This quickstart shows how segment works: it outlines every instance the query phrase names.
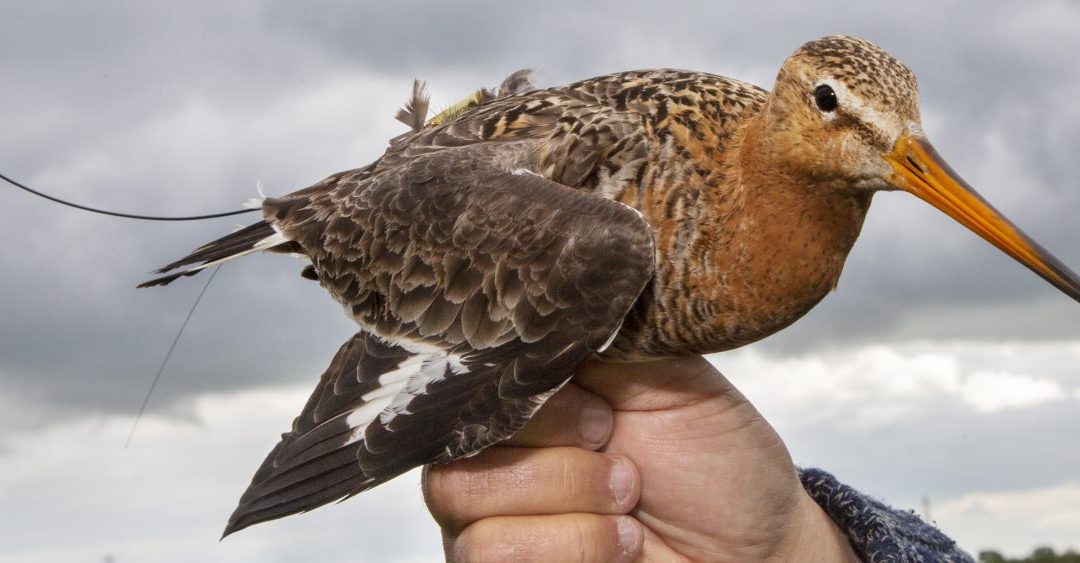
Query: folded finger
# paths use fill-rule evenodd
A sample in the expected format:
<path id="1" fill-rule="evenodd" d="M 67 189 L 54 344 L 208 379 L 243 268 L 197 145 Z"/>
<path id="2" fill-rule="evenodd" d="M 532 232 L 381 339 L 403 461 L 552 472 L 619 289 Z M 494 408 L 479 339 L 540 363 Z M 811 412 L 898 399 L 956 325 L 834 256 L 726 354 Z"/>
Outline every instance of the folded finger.
<path id="1" fill-rule="evenodd" d="M 641 553 L 644 535 L 643 526 L 630 516 L 611 516 L 591 514 L 559 514 L 561 515 L 500 517 L 481 520 L 468 527 L 448 545 L 448 559 L 455 561 L 479 562 L 530 561 L 544 562 L 555 561 L 584 562 L 632 561 Z"/>
<path id="2" fill-rule="evenodd" d="M 559 447 L 555 448 L 491 448 L 476 456 L 445 465 L 429 466 L 425 471 L 423 479 L 424 497 L 432 514 L 443 529 L 452 534 L 479 520 L 499 516 L 520 516 L 583 512 L 599 514 L 622 514 L 630 511 L 640 498 L 640 477 L 635 466 L 625 457 L 588 451 L 578 448 Z"/>

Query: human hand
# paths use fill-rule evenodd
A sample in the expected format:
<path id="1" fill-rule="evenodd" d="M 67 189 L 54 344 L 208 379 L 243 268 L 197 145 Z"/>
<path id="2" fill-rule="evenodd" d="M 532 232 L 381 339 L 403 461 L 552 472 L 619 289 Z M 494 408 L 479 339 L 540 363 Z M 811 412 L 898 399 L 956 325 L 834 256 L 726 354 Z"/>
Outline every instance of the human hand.
<path id="1" fill-rule="evenodd" d="M 845 537 L 803 490 L 783 441 L 750 403 L 704 358 L 695 357 L 636 364 L 590 362 L 536 414 L 521 432 L 506 442 L 465 460 L 426 468 L 423 481 L 426 501 L 442 532 L 448 561 L 761 561 L 858 561 Z"/>

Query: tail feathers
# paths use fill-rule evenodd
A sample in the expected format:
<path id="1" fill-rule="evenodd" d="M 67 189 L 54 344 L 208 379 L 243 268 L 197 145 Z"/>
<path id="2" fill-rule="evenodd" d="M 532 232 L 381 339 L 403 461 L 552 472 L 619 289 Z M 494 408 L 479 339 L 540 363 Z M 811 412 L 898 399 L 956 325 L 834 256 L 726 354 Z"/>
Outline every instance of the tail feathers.
<path id="1" fill-rule="evenodd" d="M 271 249 L 289 242 L 283 235 L 279 233 L 266 221 L 260 221 L 202 246 L 183 258 L 157 269 L 154 273 L 165 273 L 187 266 L 192 267 L 141 283 L 137 287 L 141 288 L 166 285 L 181 277 L 194 275 L 206 268 L 253 252 Z"/>

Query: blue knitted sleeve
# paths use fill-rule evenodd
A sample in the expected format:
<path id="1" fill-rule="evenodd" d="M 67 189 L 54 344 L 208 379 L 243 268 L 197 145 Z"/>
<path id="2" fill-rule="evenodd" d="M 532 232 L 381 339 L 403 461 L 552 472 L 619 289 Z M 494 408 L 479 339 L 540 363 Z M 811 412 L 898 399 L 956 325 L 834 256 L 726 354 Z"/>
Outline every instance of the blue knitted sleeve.
<path id="1" fill-rule="evenodd" d="M 954 542 L 935 527 L 922 521 L 914 512 L 894 509 L 839 482 L 830 474 L 820 469 L 809 468 L 800 470 L 800 480 L 811 497 L 847 535 L 856 552 L 863 561 L 874 563 L 906 563 L 911 562 L 974 563 L 973 558 L 961 550 Z"/>

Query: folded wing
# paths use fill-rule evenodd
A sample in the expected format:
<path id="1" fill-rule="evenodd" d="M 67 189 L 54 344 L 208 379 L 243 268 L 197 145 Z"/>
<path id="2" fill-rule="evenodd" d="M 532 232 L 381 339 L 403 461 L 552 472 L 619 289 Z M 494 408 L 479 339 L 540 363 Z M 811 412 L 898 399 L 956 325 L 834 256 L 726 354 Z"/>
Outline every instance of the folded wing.
<path id="1" fill-rule="evenodd" d="M 578 365 L 609 342 L 653 273 L 652 229 L 635 209 L 556 183 L 530 172 L 532 150 L 512 142 L 463 145 L 410 156 L 384 173 L 347 175 L 263 204 L 266 219 L 283 238 L 310 258 L 320 282 L 342 303 L 363 329 L 340 349 L 295 424 L 264 461 L 229 522 L 226 535 L 254 523 L 310 509 L 358 493 L 424 463 L 448 461 L 476 453 L 518 431 L 546 398 L 570 378 Z"/>

